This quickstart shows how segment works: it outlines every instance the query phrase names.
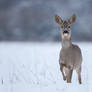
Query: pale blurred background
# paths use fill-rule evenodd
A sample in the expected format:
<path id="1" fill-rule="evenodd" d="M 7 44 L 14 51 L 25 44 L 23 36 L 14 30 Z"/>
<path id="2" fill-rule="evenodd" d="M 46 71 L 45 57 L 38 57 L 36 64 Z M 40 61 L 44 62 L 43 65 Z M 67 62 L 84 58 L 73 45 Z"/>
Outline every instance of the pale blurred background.
<path id="1" fill-rule="evenodd" d="M 92 61 L 91 63 L 92 55 L 92 42 L 91 44 L 92 38 L 92 0 L 0 0 L 0 92 L 52 92 L 84 92 L 92 92 Z M 61 41 L 60 29 L 58 24 L 55 21 L 54 17 L 57 13 L 63 20 L 67 19 L 72 16 L 73 13 L 75 13 L 77 17 L 76 18 L 76 22 L 73 24 L 72 29 L 72 37 L 73 43 L 78 45 L 81 49 L 83 58 L 82 69 L 82 83 L 81 87 L 78 83 L 77 75 L 75 71 L 74 70 L 72 78 L 72 82 L 71 84 L 67 84 L 63 79 L 60 71 L 59 60 L 59 53 L 62 46 L 60 41 Z"/>
<path id="2" fill-rule="evenodd" d="M 0 41 L 37 41 L 60 41 L 61 39 L 60 34 L 59 27 L 55 21 L 53 17 L 57 14 L 63 18 L 61 19 L 66 19 L 70 17 L 73 13 L 75 13 L 77 17 L 76 22 L 73 24 L 72 29 L 73 30 L 72 35 L 72 40 L 75 41 L 92 41 L 92 4 L 92 0 L 0 0 Z"/>

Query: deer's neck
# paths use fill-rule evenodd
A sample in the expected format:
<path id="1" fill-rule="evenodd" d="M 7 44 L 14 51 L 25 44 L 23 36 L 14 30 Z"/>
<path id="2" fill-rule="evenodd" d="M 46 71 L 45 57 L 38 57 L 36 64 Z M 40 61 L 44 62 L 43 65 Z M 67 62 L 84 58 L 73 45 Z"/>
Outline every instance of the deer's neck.
<path id="1" fill-rule="evenodd" d="M 71 39 L 62 39 L 62 48 L 68 48 L 72 46 L 72 42 Z"/>

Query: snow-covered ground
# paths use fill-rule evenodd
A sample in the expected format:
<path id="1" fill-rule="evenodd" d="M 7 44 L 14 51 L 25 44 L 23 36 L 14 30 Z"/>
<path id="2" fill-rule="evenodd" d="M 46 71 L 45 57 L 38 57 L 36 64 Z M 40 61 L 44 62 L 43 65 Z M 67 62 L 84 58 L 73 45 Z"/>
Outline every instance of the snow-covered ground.
<path id="1" fill-rule="evenodd" d="M 7 43 L 4 42 L 0 43 L 0 92 L 92 92 L 92 58 L 91 60 L 92 54 L 92 44 L 90 43 L 77 43 L 80 47 L 82 51 L 83 56 L 82 71 L 82 85 L 79 85 L 77 78 L 77 75 L 75 71 L 73 73 L 72 83 L 70 84 L 68 84 L 64 81 L 63 81 L 61 73 L 59 69 L 59 61 L 58 63 L 59 52 L 61 47 L 61 43 L 16 43 Z"/>

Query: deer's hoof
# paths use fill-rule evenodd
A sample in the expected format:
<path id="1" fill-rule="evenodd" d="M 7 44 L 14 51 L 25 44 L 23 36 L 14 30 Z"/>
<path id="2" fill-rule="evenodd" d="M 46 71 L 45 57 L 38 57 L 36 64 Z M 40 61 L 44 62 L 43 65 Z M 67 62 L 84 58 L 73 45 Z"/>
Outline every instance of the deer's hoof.
<path id="1" fill-rule="evenodd" d="M 66 79 L 65 75 L 63 78 L 64 82 Z"/>
<path id="2" fill-rule="evenodd" d="M 82 84 L 81 80 L 80 82 L 79 80 L 79 84 Z"/>
<path id="3" fill-rule="evenodd" d="M 71 80 L 67 80 L 67 83 L 71 83 Z"/>

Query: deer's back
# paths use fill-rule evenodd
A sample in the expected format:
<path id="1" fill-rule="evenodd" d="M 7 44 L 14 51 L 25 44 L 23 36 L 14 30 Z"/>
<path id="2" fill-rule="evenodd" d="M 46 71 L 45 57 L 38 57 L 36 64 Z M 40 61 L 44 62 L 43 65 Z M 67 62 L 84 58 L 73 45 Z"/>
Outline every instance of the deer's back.
<path id="1" fill-rule="evenodd" d="M 81 66 L 82 60 L 82 56 L 80 48 L 76 45 L 71 44 L 73 45 L 72 46 L 68 48 L 62 48 L 60 52 L 59 64 L 60 63 L 62 63 L 73 68 L 77 68 Z"/>

